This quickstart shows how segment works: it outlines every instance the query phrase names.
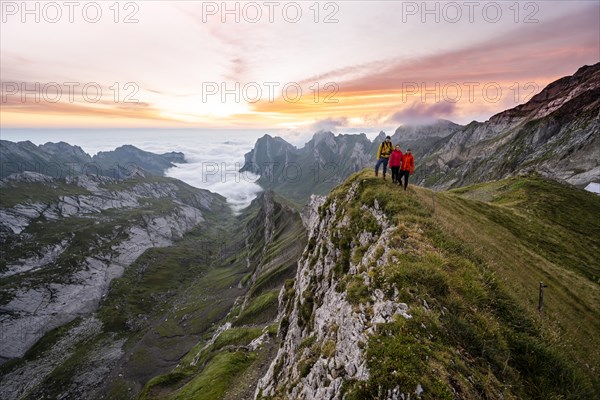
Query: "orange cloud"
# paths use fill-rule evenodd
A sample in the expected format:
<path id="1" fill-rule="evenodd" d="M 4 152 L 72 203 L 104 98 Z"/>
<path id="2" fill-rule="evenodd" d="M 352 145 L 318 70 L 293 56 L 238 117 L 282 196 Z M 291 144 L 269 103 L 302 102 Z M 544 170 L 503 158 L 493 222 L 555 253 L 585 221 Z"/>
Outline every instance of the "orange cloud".
<path id="1" fill-rule="evenodd" d="M 390 60 L 386 67 L 369 63 L 326 72 L 301 82 L 304 95 L 298 102 L 293 103 L 281 97 L 273 102 L 261 101 L 252 106 L 257 113 L 272 113 L 291 117 L 319 119 L 340 118 L 379 113 L 381 122 L 395 115 L 408 115 L 418 108 L 431 110 L 431 106 L 415 106 L 416 103 L 431 104 L 441 103 L 451 104 L 452 113 L 444 113 L 444 117 L 451 119 L 471 119 L 476 116 L 493 114 L 527 101 L 549 83 L 559 77 L 572 74 L 583 65 L 600 61 L 600 23 L 597 17 L 600 8 L 598 4 L 583 12 L 543 24 L 523 25 L 506 35 L 475 45 L 413 60 Z M 320 101 L 315 102 L 309 87 L 318 82 L 321 87 L 327 82 L 335 82 L 335 78 L 350 75 L 362 75 L 355 78 L 336 82 L 339 90 L 331 98 L 338 101 L 327 103 L 324 98 L 327 92 L 321 91 Z"/>

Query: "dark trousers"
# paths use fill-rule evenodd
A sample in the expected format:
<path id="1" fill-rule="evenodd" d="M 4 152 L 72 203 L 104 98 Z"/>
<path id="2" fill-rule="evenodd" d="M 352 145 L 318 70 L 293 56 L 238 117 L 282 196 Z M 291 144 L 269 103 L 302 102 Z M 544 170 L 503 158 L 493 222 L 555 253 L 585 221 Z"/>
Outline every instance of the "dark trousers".
<path id="1" fill-rule="evenodd" d="M 410 171 L 406 170 L 402 170 L 399 172 L 399 176 L 398 180 L 402 185 L 402 179 L 404 176 L 404 189 L 405 191 L 407 187 L 410 174 Z"/>
<path id="2" fill-rule="evenodd" d="M 383 165 L 383 174 L 385 177 L 387 170 L 387 166 L 389 159 L 389 158 L 382 157 L 378 159 L 375 166 L 375 172 L 377 176 L 379 169 L 380 165 L 384 164 Z"/>
<path id="3" fill-rule="evenodd" d="M 400 167 L 398 166 L 392 166 L 391 169 L 391 174 L 392 182 L 394 183 L 398 181 L 399 181 L 399 173 Z"/>

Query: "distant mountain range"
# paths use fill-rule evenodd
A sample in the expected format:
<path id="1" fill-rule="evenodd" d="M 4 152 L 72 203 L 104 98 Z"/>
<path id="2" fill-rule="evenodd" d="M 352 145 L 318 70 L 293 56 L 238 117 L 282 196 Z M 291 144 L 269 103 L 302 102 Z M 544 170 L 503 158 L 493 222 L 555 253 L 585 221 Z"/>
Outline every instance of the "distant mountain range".
<path id="1" fill-rule="evenodd" d="M 14 173 L 20 173 L 28 171 L 39 173 L 57 178 L 87 174 L 101 175 L 119 179 L 126 178 L 139 174 L 147 174 L 159 176 L 164 176 L 164 172 L 176 163 L 185 163 L 184 154 L 180 152 L 173 152 L 162 154 L 157 154 L 145 151 L 131 145 L 124 145 L 112 151 L 100 152 L 92 157 L 80 147 L 63 142 L 55 143 L 50 142 L 38 146 L 29 141 L 15 142 L 0 139 L 0 157 L 2 161 L 0 171 L 0 180 Z"/>
<path id="2" fill-rule="evenodd" d="M 417 166 L 414 179 L 416 183 L 437 189 L 445 189 L 504 178 L 526 171 L 535 171 L 546 177 L 580 186 L 600 178 L 600 63 L 582 67 L 573 75 L 562 78 L 550 84 L 528 102 L 495 115 L 485 122 L 472 122 L 465 127 L 442 119 L 430 125 L 399 127 L 392 136 L 392 142 L 401 144 L 403 151 L 410 147 L 415 155 Z M 266 188 L 271 188 L 303 205 L 311 194 L 325 194 L 351 174 L 374 164 L 378 145 L 387 135 L 382 131 L 373 142 L 363 134 L 336 135 L 320 131 L 303 148 L 296 148 L 281 138 L 265 135 L 256 142 L 254 149 L 245 155 L 245 164 L 241 170 L 260 174 L 259 184 Z"/>

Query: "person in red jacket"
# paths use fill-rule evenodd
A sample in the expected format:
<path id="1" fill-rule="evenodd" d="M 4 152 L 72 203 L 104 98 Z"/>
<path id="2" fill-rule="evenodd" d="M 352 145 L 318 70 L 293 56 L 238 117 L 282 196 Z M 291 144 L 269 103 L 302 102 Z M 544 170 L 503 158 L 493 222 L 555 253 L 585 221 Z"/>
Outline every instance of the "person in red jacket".
<path id="1" fill-rule="evenodd" d="M 402 160 L 402 164 L 398 179 L 401 185 L 402 183 L 402 179 L 404 176 L 404 190 L 408 189 L 407 188 L 408 182 L 410 174 L 414 174 L 414 158 L 412 154 L 410 149 L 407 149 L 407 152 L 403 155 Z"/>
<path id="2" fill-rule="evenodd" d="M 399 184 L 399 171 L 402 164 L 402 157 L 403 155 L 400 148 L 400 144 L 397 144 L 391 154 L 389 159 L 389 163 L 392 173 L 392 183 Z"/>

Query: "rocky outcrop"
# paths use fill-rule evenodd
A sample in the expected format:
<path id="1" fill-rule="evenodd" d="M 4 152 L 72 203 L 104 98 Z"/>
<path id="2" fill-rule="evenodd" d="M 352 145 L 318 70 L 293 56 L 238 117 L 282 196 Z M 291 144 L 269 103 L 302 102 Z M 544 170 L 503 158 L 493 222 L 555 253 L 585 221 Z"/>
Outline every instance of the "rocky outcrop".
<path id="1" fill-rule="evenodd" d="M 2 189 L 12 194 L 19 202 L 9 207 L 0 208 L 0 226 L 2 246 L 10 244 L 11 248 L 3 251 L 0 275 L 4 280 L 1 287 L 0 326 L 4 336 L 0 344 L 0 357 L 4 360 L 21 356 L 48 331 L 94 311 L 105 294 L 112 279 L 120 276 L 127 267 L 149 248 L 168 246 L 205 220 L 204 214 L 224 207 L 224 198 L 206 191 L 192 188 L 178 181 L 169 179 L 119 182 L 106 177 L 78 176 L 62 180 L 31 173 L 12 176 L 1 183 Z M 56 195 L 29 202 L 25 195 L 34 191 L 54 191 Z"/>
<path id="2" fill-rule="evenodd" d="M 379 323 L 389 322 L 396 315 L 409 319 L 411 315 L 407 305 L 398 301 L 397 294 L 388 297 L 380 290 L 375 291 L 367 308 L 367 302 L 356 303 L 351 300 L 347 291 L 342 287 L 349 277 L 367 285 L 371 279 L 367 271 L 368 266 L 375 267 L 388 261 L 389 239 L 396 230 L 375 203 L 374 207 L 361 206 L 360 213 L 370 218 L 376 225 L 375 232 L 363 230 L 357 235 L 366 252 L 359 260 L 349 261 L 347 273 L 340 273 L 340 260 L 346 257 L 342 254 L 346 250 L 335 241 L 343 231 L 350 229 L 349 204 L 356 199 L 359 182 L 355 181 L 343 198 L 334 198 L 324 203 L 312 197 L 313 209 L 304 215 L 317 215 L 318 219 L 309 217 L 313 231 L 309 233 L 310 241 L 298 265 L 296 279 L 293 287 L 284 287 L 279 296 L 280 306 L 279 315 L 282 344 L 266 375 L 258 382 L 256 398 L 275 396 L 279 398 L 324 400 L 341 399 L 343 394 L 342 386 L 349 380 L 363 381 L 368 379 L 369 371 L 366 365 L 363 349 Z"/>
<path id="3" fill-rule="evenodd" d="M 289 153 L 294 152 L 295 147 L 279 137 L 274 137 L 267 134 L 258 139 L 254 148 L 250 152 L 245 154 L 245 163 L 240 172 L 248 171 L 263 176 L 268 176 L 272 177 L 273 168 L 280 165 L 274 165 L 275 162 L 284 161 L 288 161 Z"/>
<path id="4" fill-rule="evenodd" d="M 102 329 L 102 323 L 93 315 L 74 322 L 67 335 L 62 337 L 39 358 L 33 362 L 27 363 L 15 369 L 3 376 L 3 380 L 0 386 L 0 393 L 4 399 L 38 398 L 45 398 L 44 388 L 41 384 L 55 369 L 75 354 L 76 348 L 93 339 Z M 98 398 L 99 391 L 111 368 L 123 354 L 122 348 L 125 342 L 124 338 L 112 337 L 116 335 L 109 335 L 104 340 L 91 346 L 85 367 L 77 377 L 77 381 L 63 390 L 61 398 Z"/>
<path id="5" fill-rule="evenodd" d="M 324 204 L 327 198 L 326 196 L 311 195 L 307 203 L 303 209 L 301 216 L 304 225 L 307 230 L 310 239 L 315 231 L 315 229 L 319 222 L 319 207 Z"/>

